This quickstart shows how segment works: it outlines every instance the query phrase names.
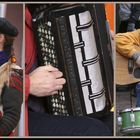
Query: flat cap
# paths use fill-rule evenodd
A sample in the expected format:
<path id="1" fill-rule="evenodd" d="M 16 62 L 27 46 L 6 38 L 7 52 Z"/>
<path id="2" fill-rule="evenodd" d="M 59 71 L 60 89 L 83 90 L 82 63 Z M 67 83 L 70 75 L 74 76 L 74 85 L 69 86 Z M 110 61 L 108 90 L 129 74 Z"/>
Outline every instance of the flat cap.
<path id="1" fill-rule="evenodd" d="M 16 37 L 18 34 L 18 29 L 7 20 L 5 18 L 1 17 L 0 18 L 0 33 L 11 36 L 12 37 Z"/>

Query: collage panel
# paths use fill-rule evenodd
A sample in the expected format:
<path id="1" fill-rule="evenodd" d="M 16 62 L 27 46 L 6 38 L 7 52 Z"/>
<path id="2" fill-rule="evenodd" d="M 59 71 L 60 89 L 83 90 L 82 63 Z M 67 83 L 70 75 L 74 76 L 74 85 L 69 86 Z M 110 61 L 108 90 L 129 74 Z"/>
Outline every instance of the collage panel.
<path id="1" fill-rule="evenodd" d="M 53 3 L 29 4 L 29 3 L 25 5 L 25 51 L 26 93 L 25 109 L 26 113 L 26 122 L 25 126 L 26 136 L 106 136 L 114 136 L 114 58 L 113 54 L 114 50 L 114 4 L 112 3 L 92 3 L 88 4 L 84 3 Z"/>
<path id="2" fill-rule="evenodd" d="M 23 73 L 24 63 L 23 58 L 24 60 L 23 41 L 23 4 L 14 4 L 0 3 L 0 136 L 24 136 L 24 131 L 23 127 L 24 123 L 24 116 L 20 114 L 24 114 L 23 97 Z"/>
<path id="3" fill-rule="evenodd" d="M 119 137 L 124 138 L 128 137 L 139 138 L 140 134 L 140 43 L 140 3 L 105 2 L 99 3 L 95 2 L 89 3 L 67 2 L 61 3 L 45 2 L 36 3 L 32 2 L 12 3 L 4 3 L 0 2 L 0 137 L 41 137 L 50 137 L 54 136 L 57 138 L 62 136 L 69 137 L 81 137 L 85 136 L 105 138 Z"/>
<path id="4" fill-rule="evenodd" d="M 116 118 L 117 116 L 116 123 L 116 135 L 119 136 L 140 136 L 140 112 L 139 114 L 140 108 L 140 4 L 138 3 L 117 3 L 116 6 L 116 33 L 115 37 L 116 51 L 116 66 L 115 70 L 116 84 Z"/>

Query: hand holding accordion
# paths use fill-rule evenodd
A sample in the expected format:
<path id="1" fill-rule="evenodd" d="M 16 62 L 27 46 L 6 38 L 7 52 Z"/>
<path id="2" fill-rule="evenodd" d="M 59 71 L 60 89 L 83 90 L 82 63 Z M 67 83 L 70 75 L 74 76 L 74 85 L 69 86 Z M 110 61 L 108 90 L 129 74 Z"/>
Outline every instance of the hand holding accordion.
<path id="1" fill-rule="evenodd" d="M 63 84 L 65 84 L 65 79 L 61 77 L 63 76 L 62 72 L 61 72 L 56 68 L 52 66 L 48 65 L 47 66 L 43 66 L 39 67 L 30 74 L 30 81 L 31 85 L 30 90 L 31 94 L 35 94 L 34 95 L 39 97 L 44 96 L 46 96 L 56 94 L 57 94 L 59 89 L 60 91 L 63 87 Z"/>

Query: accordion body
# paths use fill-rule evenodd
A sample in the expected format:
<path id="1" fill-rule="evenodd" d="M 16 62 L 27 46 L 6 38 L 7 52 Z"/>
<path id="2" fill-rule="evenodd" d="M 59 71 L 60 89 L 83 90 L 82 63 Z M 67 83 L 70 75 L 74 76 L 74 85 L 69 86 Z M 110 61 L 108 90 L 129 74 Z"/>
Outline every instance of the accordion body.
<path id="1" fill-rule="evenodd" d="M 55 6 L 47 10 L 47 8 L 39 12 L 35 16 L 33 19 L 33 26 L 37 42 L 38 55 L 39 65 L 47 65 L 49 64 L 55 67 L 59 68 L 59 70 L 63 72 L 64 78 L 66 79 L 66 83 L 61 91 L 59 91 L 58 95 L 54 95 L 46 98 L 48 109 L 48 113 L 56 115 L 71 115 L 82 116 L 86 115 L 98 117 L 102 116 L 109 112 L 112 106 L 113 102 L 113 70 L 111 48 L 109 39 L 109 32 L 106 25 L 107 24 L 106 19 L 104 7 L 102 4 L 75 4 L 71 5 L 65 5 Z"/>

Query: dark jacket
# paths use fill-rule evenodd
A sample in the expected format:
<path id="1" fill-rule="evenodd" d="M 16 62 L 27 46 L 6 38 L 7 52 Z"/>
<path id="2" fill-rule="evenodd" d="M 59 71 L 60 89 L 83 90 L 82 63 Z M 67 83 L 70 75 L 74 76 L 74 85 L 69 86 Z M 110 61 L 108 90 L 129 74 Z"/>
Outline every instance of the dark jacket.
<path id="1" fill-rule="evenodd" d="M 132 10 L 129 20 L 129 22 L 134 23 L 138 21 L 140 22 L 140 4 L 132 4 L 132 6 L 131 10 Z"/>
<path id="2" fill-rule="evenodd" d="M 10 72 L 9 85 L 8 87 L 6 84 L 5 84 L 2 90 L 1 99 L 2 104 L 3 108 L 3 113 L 0 117 L 0 136 L 6 136 L 10 135 L 17 126 L 18 122 L 19 123 L 21 111 L 21 107 L 23 100 L 23 73 L 22 69 L 14 69 L 12 68 Z"/>

